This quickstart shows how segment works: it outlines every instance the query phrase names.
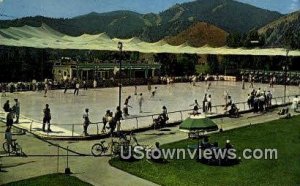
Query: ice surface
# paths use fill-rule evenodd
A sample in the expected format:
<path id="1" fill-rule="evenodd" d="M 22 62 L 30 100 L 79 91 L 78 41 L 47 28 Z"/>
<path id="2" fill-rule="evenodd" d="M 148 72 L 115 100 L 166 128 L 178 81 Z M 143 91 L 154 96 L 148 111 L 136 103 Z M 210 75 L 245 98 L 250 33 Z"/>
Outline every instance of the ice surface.
<path id="1" fill-rule="evenodd" d="M 83 121 L 82 116 L 86 107 L 90 109 L 90 118 L 91 122 L 100 122 L 105 113 L 108 109 L 115 112 L 118 101 L 118 88 L 103 88 L 101 89 L 90 89 L 86 91 L 80 88 L 79 96 L 73 95 L 73 89 L 69 89 L 65 95 L 62 90 L 49 90 L 47 97 L 43 97 L 43 92 L 17 92 L 1 98 L 1 106 L 6 100 L 10 100 L 11 107 L 14 102 L 13 98 L 19 98 L 21 107 L 21 114 L 31 119 L 42 121 L 43 114 L 42 111 L 46 104 L 50 105 L 52 117 L 52 123 L 58 125 L 63 128 L 70 129 L 70 124 L 77 124 L 81 127 L 75 130 L 81 130 Z M 242 102 L 247 100 L 247 94 L 251 92 L 252 88 L 249 88 L 249 84 L 246 84 L 246 89 L 242 90 L 241 82 L 212 82 L 211 88 L 207 91 L 207 85 L 204 81 L 193 86 L 189 83 L 178 83 L 173 85 L 152 85 L 152 90 L 157 86 L 156 96 L 151 99 L 151 92 L 147 91 L 147 86 L 138 86 L 137 90 L 138 94 L 143 92 L 144 102 L 142 107 L 143 113 L 139 114 L 139 108 L 137 98 L 134 94 L 134 87 L 123 87 L 122 92 L 122 106 L 127 96 L 132 95 L 129 104 L 134 108 L 129 108 L 130 117 L 151 115 L 161 113 L 162 106 L 166 106 L 169 112 L 181 110 L 192 109 L 191 105 L 196 98 L 201 106 L 205 92 L 212 95 L 212 105 L 224 105 L 224 91 L 228 91 L 229 95 L 231 95 L 234 102 Z M 133 128 L 151 125 L 152 117 L 140 119 L 137 124 L 136 119 L 130 119 L 122 122 L 123 124 L 122 128 Z M 264 90 L 269 90 L 273 93 L 273 97 L 283 96 L 284 92 L 284 86 L 278 85 L 273 88 L 269 88 L 267 84 L 254 84 L 254 88 Z M 299 87 L 287 87 L 287 95 L 292 95 L 299 94 Z M 179 120 L 181 116 L 178 112 L 177 114 L 170 114 L 170 120 Z M 187 117 L 188 112 L 184 112 L 183 117 Z M 220 108 L 218 112 L 224 112 Z"/>

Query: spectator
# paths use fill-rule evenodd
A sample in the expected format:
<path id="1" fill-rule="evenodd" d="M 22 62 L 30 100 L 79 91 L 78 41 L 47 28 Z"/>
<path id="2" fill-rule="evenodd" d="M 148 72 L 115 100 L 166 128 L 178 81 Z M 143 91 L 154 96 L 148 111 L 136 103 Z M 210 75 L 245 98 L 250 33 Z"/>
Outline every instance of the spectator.
<path id="1" fill-rule="evenodd" d="M 131 97 L 132 96 L 128 96 L 125 101 L 124 104 L 123 110 L 124 114 L 124 118 L 125 117 L 129 116 L 128 107 L 129 107 L 133 108 L 129 105 L 129 101 Z"/>
<path id="2" fill-rule="evenodd" d="M 165 121 L 167 121 L 169 119 L 168 116 L 168 112 L 166 106 L 163 106 L 162 109 L 162 115 Z"/>
<path id="3" fill-rule="evenodd" d="M 110 130 L 110 134 L 112 135 L 116 127 L 117 120 L 116 122 L 115 118 L 113 118 L 113 112 L 110 112 L 109 116 L 108 116 L 107 120 L 109 124 Z"/>
<path id="4" fill-rule="evenodd" d="M 230 140 L 226 140 L 225 149 L 233 149 L 233 145 L 231 145 Z"/>
<path id="5" fill-rule="evenodd" d="M 225 106 L 224 110 L 227 110 L 228 107 L 232 105 L 232 101 L 231 96 L 228 96 L 227 102 Z"/>
<path id="6" fill-rule="evenodd" d="M 9 153 L 10 151 L 10 149 L 12 145 L 12 137 L 11 128 L 7 128 L 5 132 L 5 139 L 7 143 L 7 147 Z"/>
<path id="7" fill-rule="evenodd" d="M 6 117 L 6 125 L 8 129 L 11 129 L 12 125 L 13 127 L 13 122 L 14 114 L 12 109 L 11 108 Z"/>
<path id="8" fill-rule="evenodd" d="M 15 101 L 15 105 L 13 106 L 13 110 L 15 114 L 16 118 L 16 119 L 15 123 L 19 123 L 20 108 L 20 101 L 19 103 L 18 99 L 14 99 Z"/>
<path id="9" fill-rule="evenodd" d="M 110 118 L 109 120 L 110 114 L 110 110 L 107 110 L 105 115 L 102 119 L 103 123 L 102 133 L 105 133 L 106 131 L 106 124 L 109 123 Z"/>
<path id="10" fill-rule="evenodd" d="M 119 120 L 123 119 L 122 116 L 122 112 L 119 106 L 118 106 L 116 110 L 115 117 L 114 117 L 116 124 L 117 128 L 117 132 L 121 131 L 120 130 L 121 125 L 121 121 Z"/>
<path id="11" fill-rule="evenodd" d="M 90 123 L 89 116 L 89 109 L 87 108 L 86 107 L 85 112 L 83 115 L 84 122 L 83 123 L 83 130 L 84 128 L 83 134 L 86 136 L 90 135 L 87 133 L 87 130 Z"/>
<path id="12" fill-rule="evenodd" d="M 297 111 L 298 107 L 298 105 L 299 101 L 298 96 L 295 96 L 292 101 L 292 108 L 294 111 L 295 113 Z"/>

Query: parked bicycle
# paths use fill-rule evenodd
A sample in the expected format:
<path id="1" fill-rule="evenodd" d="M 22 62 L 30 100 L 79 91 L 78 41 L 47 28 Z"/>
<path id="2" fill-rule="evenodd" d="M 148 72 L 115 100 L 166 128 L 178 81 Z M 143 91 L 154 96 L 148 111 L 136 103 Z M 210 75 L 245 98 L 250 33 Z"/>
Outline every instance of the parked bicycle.
<path id="1" fill-rule="evenodd" d="M 22 149 L 20 145 L 16 142 L 16 139 L 13 139 L 11 145 L 8 144 L 7 141 L 3 143 L 3 148 L 6 153 L 20 155 L 22 154 Z"/>
<path id="2" fill-rule="evenodd" d="M 129 139 L 125 133 L 119 133 L 118 141 L 117 141 L 112 140 L 112 142 L 108 143 L 104 140 L 99 143 L 94 144 L 91 149 L 91 153 L 95 156 L 97 157 L 101 156 L 105 154 L 111 149 L 112 156 L 115 156 L 120 154 L 121 150 L 122 147 L 123 149 L 123 151 L 127 151 L 132 143 L 132 141 L 138 144 L 136 139 L 133 133 L 130 133 L 130 135 Z"/>
<path id="3" fill-rule="evenodd" d="M 101 156 L 107 153 L 110 148 L 111 150 L 112 155 L 115 155 L 119 153 L 120 151 L 120 143 L 119 143 L 115 141 L 113 141 L 107 144 L 106 141 L 102 141 L 99 143 L 97 143 L 92 146 L 91 151 L 92 154 L 97 157 Z"/>

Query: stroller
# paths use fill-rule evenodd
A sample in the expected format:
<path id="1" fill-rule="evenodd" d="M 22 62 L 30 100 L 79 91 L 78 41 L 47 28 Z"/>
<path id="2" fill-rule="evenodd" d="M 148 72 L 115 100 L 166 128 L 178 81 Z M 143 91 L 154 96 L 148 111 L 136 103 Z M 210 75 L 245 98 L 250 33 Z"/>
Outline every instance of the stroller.
<path id="1" fill-rule="evenodd" d="M 233 118 L 237 118 L 240 117 L 239 110 L 236 106 L 235 104 L 232 104 L 230 109 L 228 113 L 229 113 L 229 117 Z"/>
<path id="2" fill-rule="evenodd" d="M 160 114 L 158 117 L 158 118 L 153 119 L 153 125 L 154 129 L 158 128 L 162 128 L 165 127 L 166 123 L 169 119 L 167 115 L 163 114 Z"/>

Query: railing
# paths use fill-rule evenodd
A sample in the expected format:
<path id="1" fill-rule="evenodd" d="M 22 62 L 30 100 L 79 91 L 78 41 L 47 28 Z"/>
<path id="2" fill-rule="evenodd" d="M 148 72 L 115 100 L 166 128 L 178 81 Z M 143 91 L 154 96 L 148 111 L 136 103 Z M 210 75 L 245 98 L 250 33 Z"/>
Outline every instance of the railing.
<path id="1" fill-rule="evenodd" d="M 140 116 L 136 117 L 128 118 L 121 120 L 121 129 L 131 131 L 129 130 L 134 130 L 139 129 L 148 128 L 152 126 L 154 117 L 155 119 L 160 114 L 152 114 L 150 115 Z M 51 126 L 55 126 L 69 131 L 69 133 L 61 137 L 72 137 L 79 136 L 83 130 L 83 123 L 77 124 L 72 124 L 51 124 Z M 168 124 L 181 122 L 189 116 L 193 109 L 189 109 L 187 110 L 183 110 L 168 112 L 169 119 Z M 103 121 L 90 124 L 88 130 L 89 134 L 94 135 L 100 135 L 103 127 Z M 225 113 L 224 105 L 216 105 L 212 107 L 213 116 L 217 116 Z M 247 102 L 238 102 L 234 104 L 236 104 L 240 111 L 248 111 L 250 110 L 248 106 Z M 272 105 L 284 105 L 284 97 L 276 97 L 272 99 Z M 29 130 L 33 132 L 33 123 L 38 123 L 41 127 L 42 125 L 41 121 L 37 121 L 27 118 L 31 121 Z M 286 96 L 286 103 L 290 103 L 295 96 L 296 95 Z M 53 131 L 54 133 L 60 131 Z M 46 134 L 49 135 L 49 133 Z M 53 133 L 50 134 L 53 135 Z"/>

